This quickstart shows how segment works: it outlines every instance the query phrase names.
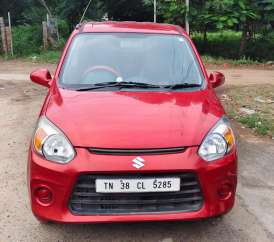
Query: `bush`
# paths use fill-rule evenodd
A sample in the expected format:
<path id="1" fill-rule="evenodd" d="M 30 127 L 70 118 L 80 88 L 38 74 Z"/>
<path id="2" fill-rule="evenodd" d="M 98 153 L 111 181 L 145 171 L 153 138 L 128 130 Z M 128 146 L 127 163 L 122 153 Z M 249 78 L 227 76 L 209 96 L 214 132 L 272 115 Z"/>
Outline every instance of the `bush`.
<path id="1" fill-rule="evenodd" d="M 207 41 L 203 41 L 203 37 L 201 33 L 193 33 L 192 37 L 195 44 L 201 55 L 205 55 L 230 59 L 239 59 L 239 50 L 241 38 L 241 32 L 229 31 L 221 31 L 223 32 L 211 33 L 207 33 Z M 266 61 L 274 59 L 273 53 L 274 47 L 274 34 L 273 32 L 266 35 L 257 34 L 255 38 L 247 42 L 245 53 L 245 59 L 249 61 L 249 60 L 258 61 Z"/>
<path id="2" fill-rule="evenodd" d="M 41 25 L 35 25 L 33 26 L 17 26 L 12 28 L 14 52 L 16 56 L 26 56 L 30 55 L 34 53 L 39 53 L 41 49 L 42 41 L 42 29 Z"/>
<path id="3" fill-rule="evenodd" d="M 59 35 L 64 38 L 68 38 L 70 34 L 70 30 L 68 22 L 64 20 L 59 20 L 58 18 L 58 27 Z"/>
<path id="4" fill-rule="evenodd" d="M 26 25 L 20 25 L 22 26 L 17 26 L 12 28 L 13 40 L 14 52 L 15 56 L 20 57 L 28 56 L 33 55 L 40 55 L 38 54 L 44 55 L 45 51 L 42 46 L 43 45 L 42 34 L 42 25 L 36 25 L 32 26 Z M 68 35 L 68 27 L 64 21 L 60 21 L 59 28 L 60 36 Z M 55 47 L 50 47 L 49 52 L 52 50 L 60 50 L 64 47 L 66 40 L 64 40 L 66 39 L 61 37 L 59 41 Z"/>
<path id="5" fill-rule="evenodd" d="M 241 38 L 241 32 L 229 31 L 223 31 L 221 32 L 209 32 L 207 35 L 207 41 L 203 41 L 203 34 L 196 32 L 192 34 L 193 40 L 201 55 L 214 57 L 220 61 L 223 59 L 232 59 L 235 64 L 247 64 L 256 61 L 274 61 L 274 32 L 261 34 L 257 34 L 255 38 L 248 41 L 246 46 L 245 55 L 239 59 L 239 49 Z M 42 42 L 42 25 L 37 25 L 29 26 L 28 24 L 23 26 L 17 26 L 12 28 L 14 50 L 15 56 L 28 56 L 43 53 Z M 57 50 L 58 51 L 62 49 L 70 32 L 69 27 L 67 22 L 63 20 L 59 20 L 58 23 L 60 38 L 60 40 L 56 47 L 50 49 L 53 50 Z"/>
<path id="6" fill-rule="evenodd" d="M 38 61 L 52 63 L 57 63 L 59 59 L 61 54 L 60 51 L 52 50 L 48 50 L 50 51 L 42 51 L 37 57 Z"/>
<path id="7" fill-rule="evenodd" d="M 250 58 L 259 60 L 268 61 L 268 60 L 273 61 L 274 59 L 274 32 L 270 33 L 268 33 L 259 35 L 255 40 L 252 40 L 248 42 L 246 52 L 246 56 L 249 56 Z"/>

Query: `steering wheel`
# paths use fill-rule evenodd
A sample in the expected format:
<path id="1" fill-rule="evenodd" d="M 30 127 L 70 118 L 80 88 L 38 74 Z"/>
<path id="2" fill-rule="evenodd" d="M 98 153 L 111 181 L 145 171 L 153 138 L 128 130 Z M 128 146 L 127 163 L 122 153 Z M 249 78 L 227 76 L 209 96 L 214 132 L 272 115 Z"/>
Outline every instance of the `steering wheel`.
<path id="1" fill-rule="evenodd" d="M 82 76 L 82 80 L 85 80 L 88 76 L 89 75 L 92 73 L 96 72 L 97 71 L 104 71 L 112 74 L 116 77 L 120 77 L 121 76 L 119 72 L 113 68 L 109 66 L 99 65 L 95 66 L 93 66 L 87 69 Z"/>

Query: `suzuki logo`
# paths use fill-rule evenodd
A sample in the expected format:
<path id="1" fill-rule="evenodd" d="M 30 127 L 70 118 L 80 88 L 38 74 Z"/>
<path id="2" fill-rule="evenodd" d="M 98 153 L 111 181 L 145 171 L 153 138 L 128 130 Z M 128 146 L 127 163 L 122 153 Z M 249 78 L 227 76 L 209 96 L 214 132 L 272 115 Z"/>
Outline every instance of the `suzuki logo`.
<path id="1" fill-rule="evenodd" d="M 140 157 L 137 157 L 131 161 L 133 161 L 133 167 L 137 168 L 138 169 L 142 168 L 143 166 L 144 168 L 144 164 L 145 160 L 144 159 Z"/>

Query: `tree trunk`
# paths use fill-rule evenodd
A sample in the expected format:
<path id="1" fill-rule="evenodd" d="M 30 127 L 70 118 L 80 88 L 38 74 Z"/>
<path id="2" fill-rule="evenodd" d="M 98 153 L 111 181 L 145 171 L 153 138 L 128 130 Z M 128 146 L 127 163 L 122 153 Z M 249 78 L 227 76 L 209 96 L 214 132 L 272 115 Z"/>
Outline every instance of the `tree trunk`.
<path id="1" fill-rule="evenodd" d="M 249 25 L 245 24 L 243 29 L 242 31 L 242 35 L 240 43 L 239 54 L 240 57 L 244 55 L 245 53 L 246 46 L 248 34 L 248 26 Z"/>
<path id="2" fill-rule="evenodd" d="M 57 44 L 59 39 L 58 27 L 58 23 L 56 18 L 50 17 L 48 17 L 47 20 L 48 37 L 48 39 L 51 45 L 55 47 L 56 47 Z"/>
<path id="3" fill-rule="evenodd" d="M 207 48 L 207 25 L 205 25 L 203 31 L 203 48 L 205 52 Z"/>
<path id="4" fill-rule="evenodd" d="M 53 16 L 46 2 L 46 0 L 39 0 L 40 4 L 45 8 L 48 14 L 47 15 L 47 25 L 48 41 L 49 41 L 51 45 L 55 47 L 57 44 L 58 39 L 59 41 L 58 26 L 57 19 L 53 17 Z"/>
<path id="5" fill-rule="evenodd" d="M 207 27 L 205 26 L 203 33 L 203 41 L 204 43 L 207 42 Z"/>
<path id="6" fill-rule="evenodd" d="M 51 12 L 48 6 L 47 5 L 45 0 L 40 0 L 40 2 L 42 5 L 46 10 L 50 17 L 52 16 Z"/>

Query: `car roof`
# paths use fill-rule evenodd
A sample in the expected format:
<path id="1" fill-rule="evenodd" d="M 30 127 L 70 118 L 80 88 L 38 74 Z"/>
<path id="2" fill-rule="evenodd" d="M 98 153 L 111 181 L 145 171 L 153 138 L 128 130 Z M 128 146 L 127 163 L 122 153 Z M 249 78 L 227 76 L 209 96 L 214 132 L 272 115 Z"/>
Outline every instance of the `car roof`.
<path id="1" fill-rule="evenodd" d="M 81 24 L 79 24 L 75 29 L 82 33 L 101 32 L 112 32 L 135 33 L 149 33 L 170 34 L 181 34 L 185 35 L 186 34 L 184 30 L 180 26 L 168 24 L 164 24 L 147 22 L 141 22 L 127 21 L 123 22 L 109 21 L 106 21 L 102 22 L 88 22 Z"/>

